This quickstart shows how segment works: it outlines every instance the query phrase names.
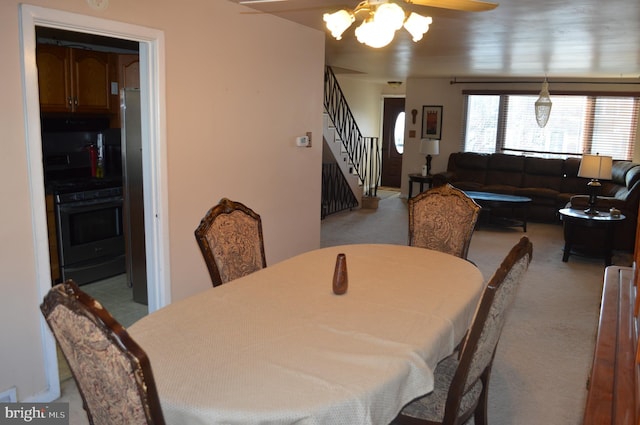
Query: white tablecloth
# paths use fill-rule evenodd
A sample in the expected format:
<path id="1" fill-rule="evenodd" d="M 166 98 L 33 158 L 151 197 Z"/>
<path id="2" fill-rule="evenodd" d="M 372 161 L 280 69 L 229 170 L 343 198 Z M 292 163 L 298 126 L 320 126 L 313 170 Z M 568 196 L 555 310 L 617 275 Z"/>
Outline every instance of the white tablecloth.
<path id="1" fill-rule="evenodd" d="M 407 402 L 434 389 L 432 371 L 438 362 L 452 352 L 467 330 L 483 287 L 483 278 L 478 269 L 466 260 L 426 249 L 392 245 L 347 245 L 308 252 L 239 279 L 172 304 L 144 318 L 129 328 L 129 332 L 149 355 L 166 422 L 178 425 L 201 424 L 388 424 Z M 346 253 L 349 284 L 347 294 L 337 296 L 331 290 L 336 254 Z"/>

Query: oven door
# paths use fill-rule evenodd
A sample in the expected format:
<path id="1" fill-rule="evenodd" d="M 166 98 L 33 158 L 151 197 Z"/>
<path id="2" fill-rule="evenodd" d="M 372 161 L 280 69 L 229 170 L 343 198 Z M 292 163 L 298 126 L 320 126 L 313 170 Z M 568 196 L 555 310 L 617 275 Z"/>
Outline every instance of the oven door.
<path id="1" fill-rule="evenodd" d="M 125 249 L 122 218 L 123 202 L 122 196 L 115 197 L 57 204 L 58 233 L 61 269 L 63 279 L 73 278 L 79 284 L 124 272 L 124 257 Z M 91 269 L 95 271 L 92 275 Z"/>

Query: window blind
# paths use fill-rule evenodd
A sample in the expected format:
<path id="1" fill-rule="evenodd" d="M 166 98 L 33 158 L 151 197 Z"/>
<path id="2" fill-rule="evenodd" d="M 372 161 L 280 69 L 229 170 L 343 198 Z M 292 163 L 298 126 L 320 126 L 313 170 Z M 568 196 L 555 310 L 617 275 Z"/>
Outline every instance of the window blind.
<path id="1" fill-rule="evenodd" d="M 611 156 L 615 159 L 631 160 L 633 156 L 636 134 L 639 105 L 639 97 L 625 96 L 579 95 L 552 95 L 552 109 L 549 121 L 544 128 L 538 127 L 535 119 L 534 104 L 539 95 L 525 94 L 465 94 L 466 109 L 463 130 L 463 150 L 487 153 L 500 152 L 547 157 L 563 157 L 597 153 Z"/>

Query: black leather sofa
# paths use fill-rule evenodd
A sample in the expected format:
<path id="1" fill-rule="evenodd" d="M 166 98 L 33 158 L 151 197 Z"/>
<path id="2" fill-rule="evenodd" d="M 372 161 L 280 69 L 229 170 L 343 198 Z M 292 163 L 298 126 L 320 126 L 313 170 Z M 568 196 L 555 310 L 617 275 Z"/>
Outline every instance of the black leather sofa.
<path id="1" fill-rule="evenodd" d="M 450 155 L 446 172 L 435 174 L 434 185 L 449 183 L 463 190 L 483 191 L 497 193 L 525 196 L 532 199 L 528 212 L 528 218 L 533 221 L 550 222 L 559 222 L 558 210 L 565 207 L 586 208 L 588 199 L 587 190 L 588 179 L 577 177 L 581 158 L 556 159 L 498 153 L 484 154 L 469 152 L 458 152 Z M 640 164 L 627 161 L 613 161 L 612 180 L 603 181 L 597 205 L 599 209 L 604 211 L 612 207 L 619 209 L 628 218 L 615 230 L 614 249 L 632 251 L 634 247 L 635 234 L 640 196 Z M 588 246 L 595 237 L 580 234 L 576 239 L 576 246 L 584 245 L 587 250 L 594 248 Z M 495 213 L 507 215 L 511 212 L 504 210 Z"/>

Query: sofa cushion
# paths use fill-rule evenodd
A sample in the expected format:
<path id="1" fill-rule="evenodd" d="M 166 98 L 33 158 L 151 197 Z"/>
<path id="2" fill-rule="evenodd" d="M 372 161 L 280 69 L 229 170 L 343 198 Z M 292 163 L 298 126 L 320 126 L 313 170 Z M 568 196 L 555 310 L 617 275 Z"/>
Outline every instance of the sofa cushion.
<path id="1" fill-rule="evenodd" d="M 563 178 L 561 182 L 560 189 L 561 193 L 570 193 L 574 194 L 579 193 L 587 193 L 586 183 L 590 180 L 578 177 L 578 174 L 581 158 L 571 157 L 564 160 L 564 166 L 562 174 Z"/>
<path id="2" fill-rule="evenodd" d="M 557 190 L 546 188 L 538 188 L 529 187 L 525 188 L 519 188 L 515 191 L 514 195 L 528 197 L 532 199 L 533 203 L 538 204 L 542 204 L 551 206 L 555 206 L 557 202 L 559 192 Z"/>
<path id="3" fill-rule="evenodd" d="M 517 187 L 522 187 L 524 168 L 525 157 L 521 156 L 497 153 L 492 155 L 489 160 L 486 183 L 488 186 L 493 185 L 505 185 Z"/>
<path id="4" fill-rule="evenodd" d="M 489 155 L 485 154 L 458 152 L 450 155 L 448 163 L 448 172 L 453 172 L 453 181 L 458 182 L 473 182 L 479 185 L 476 188 L 484 184 L 486 180 L 486 173 L 488 165 Z"/>
<path id="5" fill-rule="evenodd" d="M 523 182 L 523 187 L 528 188 L 539 188 L 554 189 L 554 198 L 561 185 L 563 177 L 564 160 L 560 159 L 551 159 L 532 157 L 525 157 L 525 172 Z"/>

